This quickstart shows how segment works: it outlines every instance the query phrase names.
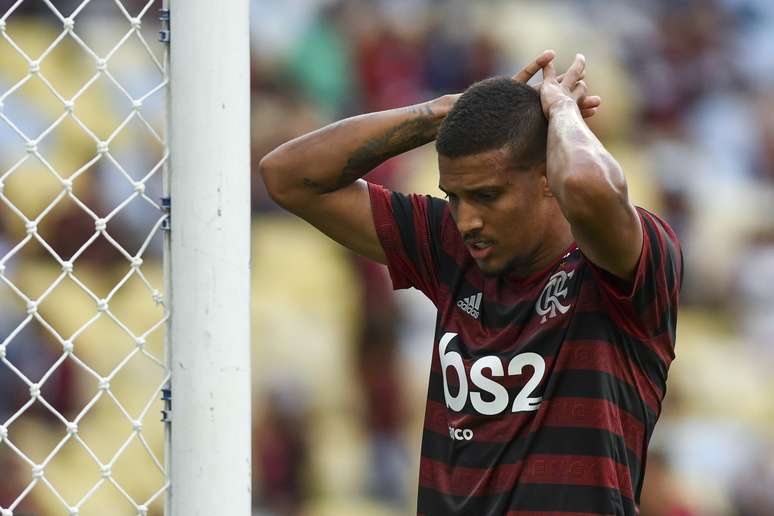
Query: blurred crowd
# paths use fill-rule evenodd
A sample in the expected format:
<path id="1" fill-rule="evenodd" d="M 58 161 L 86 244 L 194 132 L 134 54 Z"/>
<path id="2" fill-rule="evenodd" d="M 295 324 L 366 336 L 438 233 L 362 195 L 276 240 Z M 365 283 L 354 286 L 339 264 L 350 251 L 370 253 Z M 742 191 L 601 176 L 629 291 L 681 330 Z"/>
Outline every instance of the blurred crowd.
<path id="1" fill-rule="evenodd" d="M 544 48 L 556 49 L 560 67 L 567 66 L 577 51 L 587 55 L 589 89 L 603 98 L 602 110 L 588 123 L 625 169 L 633 201 L 664 216 L 679 233 L 686 259 L 676 354 L 662 417 L 653 437 L 641 510 L 642 516 L 763 516 L 774 513 L 774 383 L 768 371 L 774 364 L 774 130 L 774 3 L 767 0 L 541 1 L 448 0 L 252 0 L 253 163 L 284 141 L 346 116 L 410 104 L 461 91 L 478 79 L 515 72 Z M 275 206 L 253 174 L 254 502 L 256 515 L 409 515 L 416 495 L 419 446 L 435 313 L 430 303 L 415 292 L 393 292 L 384 268 L 353 256 Z M 434 150 L 430 145 L 384 163 L 368 179 L 402 191 L 438 193 Z M 79 176 L 73 191 L 96 211 L 109 212 L 132 189 L 108 161 L 102 159 Z M 76 205 L 62 205 L 46 216 L 41 231 L 62 256 L 72 255 L 91 235 L 92 223 Z M 46 332 L 33 325 L 8 346 L 9 358 L 39 377 L 62 351 Z M 17 93 L 5 100 L 5 113 L 31 134 L 44 129 L 61 109 L 43 90 Z M 81 114 L 87 123 L 108 136 L 132 108 L 109 85 L 83 97 Z M 17 186 L 7 177 L 4 194 L 33 218 L 62 188 L 32 166 Z M 93 142 L 70 126 L 41 146 L 69 175 L 94 158 Z M 124 258 L 99 240 L 76 263 L 76 273 L 107 286 L 129 267 Z M 42 2 L 25 1 L 25 10 L 14 15 L 25 27 L 12 34 L 42 51 L 61 29 Z M 94 386 L 79 379 L 82 372 L 67 359 L 52 378 L 57 408 L 74 415 L 91 396 Z M 115 145 L 116 160 L 129 170 L 147 174 L 158 157 L 158 144 L 141 128 Z M 113 220 L 108 228 L 128 248 L 137 248 L 154 216 L 143 203 Z M 5 507 L 30 482 L 24 467 L 0 443 L 0 506 Z M 35 247 L 9 262 L 8 278 L 26 286 L 55 265 L 47 251 Z M 85 14 L 80 29 L 95 46 L 119 29 L 109 23 L 116 11 L 95 0 L 102 8 Z M 29 397 L 16 378 L 0 364 L 0 424 Z M 0 284 L 0 330 L 4 339 L 25 316 L 25 306 Z M 24 236 L 24 225 L 0 202 L 0 256 L 8 252 Z M 5 173 L 25 151 L 19 137 L 0 122 L 0 173 Z M 42 63 L 44 72 L 63 77 L 78 69 L 77 48 Z M 0 47 L 0 95 L 21 77 L 9 73 L 13 51 Z M 146 75 L 134 73 L 121 77 L 137 92 L 148 92 L 158 77 L 150 66 Z M 144 113 L 161 127 L 161 98 L 151 99 Z M 152 244 L 146 256 L 150 267 L 159 267 L 160 247 Z M 23 196 L 33 178 L 43 202 Z M 30 497 L 30 515 L 45 503 L 43 495 Z M 95 336 L 93 360 L 104 350 L 103 336 Z M 160 197 L 160 179 L 152 179 L 147 189 Z M 147 3 L 123 1 L 134 14 Z M 0 14 L 14 2 L 0 0 Z M 138 49 L 124 58 L 135 64 Z M 62 309 L 51 305 L 47 318 Z"/>

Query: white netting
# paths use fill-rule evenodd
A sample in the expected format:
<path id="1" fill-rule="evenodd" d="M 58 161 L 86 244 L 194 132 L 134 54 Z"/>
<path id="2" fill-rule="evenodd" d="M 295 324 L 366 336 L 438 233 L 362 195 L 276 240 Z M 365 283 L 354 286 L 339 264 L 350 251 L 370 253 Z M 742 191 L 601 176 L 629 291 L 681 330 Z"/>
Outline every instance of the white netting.
<path id="1" fill-rule="evenodd" d="M 169 380 L 165 362 L 164 329 L 167 316 L 162 293 L 161 232 L 167 216 L 161 204 L 163 170 L 168 156 L 163 130 L 166 77 L 164 45 L 158 42 L 160 0 L 20 0 L 13 2 L 0 0 L 0 321 L 0 516 L 88 514 L 100 515 L 161 514 L 168 482 L 163 463 L 163 424 L 159 420 L 161 390 Z"/>

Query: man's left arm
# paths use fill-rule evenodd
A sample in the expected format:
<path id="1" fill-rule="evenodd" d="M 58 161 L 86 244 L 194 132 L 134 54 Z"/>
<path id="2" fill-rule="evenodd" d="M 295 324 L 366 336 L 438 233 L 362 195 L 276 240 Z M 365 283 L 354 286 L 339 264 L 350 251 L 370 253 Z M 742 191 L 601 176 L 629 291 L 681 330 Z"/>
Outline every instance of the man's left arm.
<path id="1" fill-rule="evenodd" d="M 550 190 L 556 197 L 563 213 L 569 222 L 575 240 L 586 257 L 599 267 L 621 278 L 629 280 L 633 279 L 642 248 L 643 232 L 637 211 L 628 199 L 626 179 L 620 166 L 586 125 L 577 106 L 577 100 L 586 95 L 586 85 L 583 79 L 585 71 L 585 58 L 579 53 L 570 68 L 563 77 L 557 78 L 551 61 L 543 68 L 544 80 L 540 90 L 543 108 L 549 122 L 548 127 L 546 176 Z"/>

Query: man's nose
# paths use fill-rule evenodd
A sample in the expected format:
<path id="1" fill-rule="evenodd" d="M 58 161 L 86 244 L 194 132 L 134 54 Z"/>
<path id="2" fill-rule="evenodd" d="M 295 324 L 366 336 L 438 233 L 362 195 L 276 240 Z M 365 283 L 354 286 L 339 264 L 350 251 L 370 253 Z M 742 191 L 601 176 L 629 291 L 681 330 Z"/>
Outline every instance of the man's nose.
<path id="1" fill-rule="evenodd" d="M 480 231 L 483 227 L 483 221 L 477 209 L 464 201 L 460 201 L 456 208 L 456 217 L 455 217 L 458 229 L 463 236 Z"/>

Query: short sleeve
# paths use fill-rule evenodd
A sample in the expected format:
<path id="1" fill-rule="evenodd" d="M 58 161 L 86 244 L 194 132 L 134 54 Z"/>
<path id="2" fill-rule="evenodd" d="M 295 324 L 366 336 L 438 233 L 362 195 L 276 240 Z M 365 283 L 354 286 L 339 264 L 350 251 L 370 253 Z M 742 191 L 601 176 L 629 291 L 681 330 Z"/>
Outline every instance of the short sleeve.
<path id="1" fill-rule="evenodd" d="M 369 183 L 369 192 L 374 222 L 378 237 L 386 255 L 388 269 L 395 290 L 414 287 L 421 291 L 436 304 L 439 285 L 438 261 L 437 257 L 440 246 L 440 222 L 446 207 L 446 201 L 425 195 L 407 195 L 392 191 L 376 184 Z"/>
<path id="2" fill-rule="evenodd" d="M 677 307 L 683 272 L 683 258 L 679 241 L 671 227 L 662 219 L 642 208 L 637 207 L 643 231 L 643 239 L 642 248 L 634 279 L 628 282 L 621 279 L 589 262 L 590 267 L 603 294 L 621 326 L 642 338 L 649 339 L 670 332 L 673 341 L 676 322 Z"/>

